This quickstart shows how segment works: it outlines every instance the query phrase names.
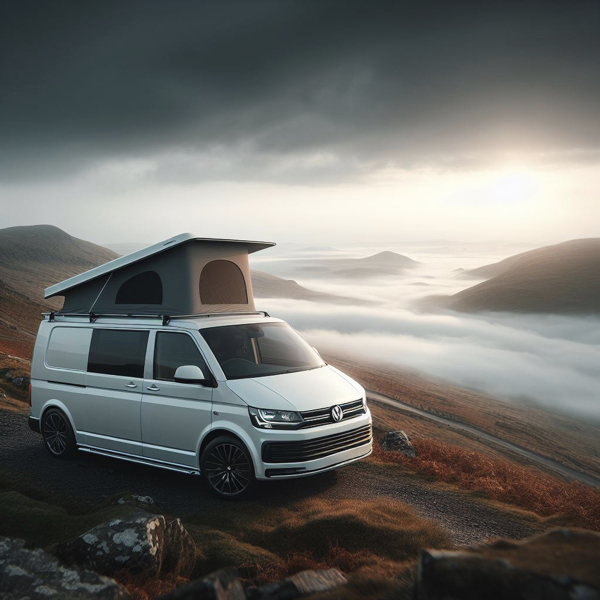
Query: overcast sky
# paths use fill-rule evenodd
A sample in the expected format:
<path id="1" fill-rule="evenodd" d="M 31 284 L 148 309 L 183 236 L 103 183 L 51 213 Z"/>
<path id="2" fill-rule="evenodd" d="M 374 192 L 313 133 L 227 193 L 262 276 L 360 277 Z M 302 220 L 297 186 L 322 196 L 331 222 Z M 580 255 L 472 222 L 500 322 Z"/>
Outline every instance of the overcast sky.
<path id="1" fill-rule="evenodd" d="M 153 242 L 188 229 L 206 236 L 256 238 L 313 243 L 445 238 L 467 240 L 499 239 L 540 243 L 598 235 L 600 220 L 600 7 L 599 1 L 431 3 L 306 1 L 139 1 L 0 1 L 0 226 L 52 223 L 77 236 L 97 242 Z"/>

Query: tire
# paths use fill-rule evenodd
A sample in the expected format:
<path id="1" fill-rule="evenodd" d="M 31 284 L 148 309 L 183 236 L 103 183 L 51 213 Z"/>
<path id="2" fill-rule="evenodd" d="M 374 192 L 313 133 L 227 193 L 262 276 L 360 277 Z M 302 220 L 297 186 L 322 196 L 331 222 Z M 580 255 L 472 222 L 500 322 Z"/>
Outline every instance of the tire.
<path id="1" fill-rule="evenodd" d="M 251 456 L 244 444 L 238 439 L 232 436 L 224 435 L 212 440 L 203 451 L 200 461 L 201 472 L 205 482 L 213 494 L 222 499 L 237 500 L 248 497 L 254 489 L 256 481 Z"/>
<path id="2" fill-rule="evenodd" d="M 41 432 L 43 437 L 44 445 L 51 456 L 58 459 L 64 459 L 71 458 L 76 453 L 77 447 L 74 433 L 69 421 L 65 414 L 60 409 L 51 408 L 44 413 L 41 428 Z"/>

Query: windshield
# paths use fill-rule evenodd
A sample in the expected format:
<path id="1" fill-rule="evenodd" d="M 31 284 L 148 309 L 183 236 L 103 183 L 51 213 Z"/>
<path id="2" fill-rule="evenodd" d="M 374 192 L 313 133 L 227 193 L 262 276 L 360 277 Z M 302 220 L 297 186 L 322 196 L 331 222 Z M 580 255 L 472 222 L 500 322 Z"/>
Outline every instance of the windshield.
<path id="1" fill-rule="evenodd" d="M 248 324 L 225 326 L 202 329 L 200 333 L 205 339 L 228 379 L 250 378 L 302 371 L 324 366 L 322 359 L 294 330 L 285 323 L 275 322 L 276 323 Z"/>

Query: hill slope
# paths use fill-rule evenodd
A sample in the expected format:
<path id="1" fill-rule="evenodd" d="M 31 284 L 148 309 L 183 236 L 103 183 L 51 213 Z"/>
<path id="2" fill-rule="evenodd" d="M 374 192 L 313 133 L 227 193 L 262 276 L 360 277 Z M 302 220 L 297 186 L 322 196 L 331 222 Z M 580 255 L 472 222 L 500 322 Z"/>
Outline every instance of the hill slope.
<path id="1" fill-rule="evenodd" d="M 253 290 L 256 298 L 279 298 L 311 301 L 338 304 L 361 304 L 361 302 L 352 298 L 319 292 L 303 287 L 293 280 L 288 280 L 260 271 L 252 270 L 251 273 Z"/>
<path id="2" fill-rule="evenodd" d="M 469 271 L 470 275 L 492 278 L 450 297 L 445 303 L 449 308 L 466 312 L 489 311 L 501 311 L 535 313 L 576 314 L 600 314 L 600 237 L 570 241 L 537 249 L 513 256 L 497 263 Z"/>
<path id="3" fill-rule="evenodd" d="M 44 300 L 43 292 L 45 287 L 114 259 L 119 255 L 107 249 L 71 236 L 60 229 L 49 225 L 13 227 L 0 230 L 0 343 L 5 351 L 21 356 L 29 357 L 42 312 L 61 307 L 62 299 Z"/>

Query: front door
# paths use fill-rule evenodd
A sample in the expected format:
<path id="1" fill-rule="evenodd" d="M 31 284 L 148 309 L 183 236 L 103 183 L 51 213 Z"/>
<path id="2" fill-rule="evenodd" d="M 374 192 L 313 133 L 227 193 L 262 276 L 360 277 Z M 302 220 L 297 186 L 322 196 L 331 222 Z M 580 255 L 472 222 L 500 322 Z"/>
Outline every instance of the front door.
<path id="1" fill-rule="evenodd" d="M 145 457 L 198 468 L 197 455 L 197 447 L 201 433 L 210 427 L 212 406 L 212 388 L 198 384 L 178 383 L 173 380 L 177 367 L 187 365 L 195 365 L 201 368 L 205 376 L 209 376 L 208 368 L 192 335 L 185 332 L 169 332 L 157 331 L 155 336 L 152 371 L 151 378 L 145 379 L 141 413 L 143 452 Z"/>
<path id="2" fill-rule="evenodd" d="M 148 330 L 103 329 L 95 328 L 92 334 L 86 379 L 85 410 L 86 440 L 89 445 L 115 451 L 138 455 L 142 455 L 140 414 L 143 386 L 144 364 L 149 334 Z"/>

